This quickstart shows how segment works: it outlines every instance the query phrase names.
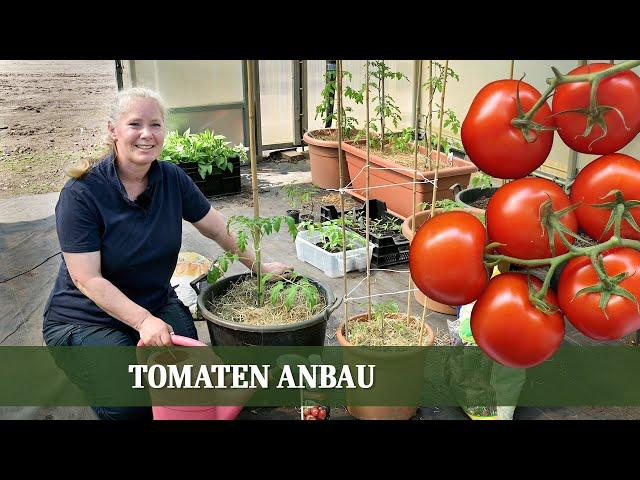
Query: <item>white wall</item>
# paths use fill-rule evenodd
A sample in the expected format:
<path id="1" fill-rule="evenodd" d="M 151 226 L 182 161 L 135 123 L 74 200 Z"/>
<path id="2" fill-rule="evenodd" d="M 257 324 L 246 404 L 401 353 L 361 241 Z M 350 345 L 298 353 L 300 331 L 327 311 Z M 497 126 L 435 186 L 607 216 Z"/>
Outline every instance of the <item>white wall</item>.
<path id="1" fill-rule="evenodd" d="M 174 61 L 136 60 L 134 64 L 137 84 L 152 88 L 161 93 L 170 108 L 184 107 L 243 102 L 242 64 L 241 60 L 223 60 L 203 61 L 181 60 Z"/>

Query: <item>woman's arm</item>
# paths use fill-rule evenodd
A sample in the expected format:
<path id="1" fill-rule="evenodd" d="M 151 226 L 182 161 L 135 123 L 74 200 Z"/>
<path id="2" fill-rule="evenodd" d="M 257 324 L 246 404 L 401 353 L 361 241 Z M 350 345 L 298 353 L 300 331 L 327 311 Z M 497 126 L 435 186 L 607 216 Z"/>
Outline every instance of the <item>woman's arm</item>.
<path id="1" fill-rule="evenodd" d="M 235 234 L 227 234 L 226 222 L 225 218 L 215 209 L 211 208 L 207 214 L 200 220 L 192 224 L 204 235 L 217 243 L 226 251 L 238 254 L 240 261 L 251 270 L 255 272 L 255 254 L 252 248 L 248 245 L 245 251 L 241 253 L 238 249 Z M 290 265 L 286 265 L 279 262 L 263 263 L 262 273 L 273 273 L 277 275 L 282 274 L 293 269 Z"/>
<path id="2" fill-rule="evenodd" d="M 82 293 L 93 301 L 102 309 L 111 316 L 137 330 L 140 334 L 142 341 L 148 346 L 168 346 L 172 345 L 170 337 L 171 327 L 162 320 L 154 316 L 147 310 L 132 301 L 115 286 L 101 275 L 100 251 L 84 253 L 69 253 L 63 252 L 64 259 L 71 278 L 74 284 Z"/>

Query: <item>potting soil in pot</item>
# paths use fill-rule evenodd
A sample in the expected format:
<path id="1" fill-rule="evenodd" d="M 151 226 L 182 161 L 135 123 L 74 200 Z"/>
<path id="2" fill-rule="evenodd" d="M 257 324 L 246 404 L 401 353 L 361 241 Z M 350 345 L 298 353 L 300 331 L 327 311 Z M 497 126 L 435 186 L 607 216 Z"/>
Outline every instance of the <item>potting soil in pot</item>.
<path id="1" fill-rule="evenodd" d="M 374 154 L 385 160 L 390 161 L 406 168 L 413 169 L 414 165 L 414 157 L 413 146 L 410 152 L 394 152 L 387 142 L 383 152 L 378 148 L 374 149 L 370 149 L 370 153 Z M 417 167 L 420 172 L 430 169 L 425 165 L 425 154 L 420 153 L 418 157 Z M 454 162 L 453 158 L 449 158 L 445 159 L 441 159 L 440 162 L 439 169 L 451 168 L 454 166 Z M 361 150 L 366 151 L 366 144 L 354 144 L 353 146 Z M 435 169 L 435 164 L 431 166 Z"/>
<path id="2" fill-rule="evenodd" d="M 321 205 L 333 205 L 339 210 L 341 206 L 341 195 L 338 193 L 333 193 L 322 196 L 320 199 L 319 198 Z M 345 195 L 344 200 L 344 205 L 345 211 L 349 210 L 353 208 L 361 208 L 362 204 L 348 195 Z"/>
<path id="3" fill-rule="evenodd" d="M 408 322 L 406 314 L 387 314 L 384 319 L 384 334 L 382 333 L 381 322 L 377 319 L 366 321 L 349 322 L 348 328 L 349 342 L 355 346 L 417 346 L 419 343 L 422 321 L 416 317 L 412 317 Z M 427 339 L 427 332 L 425 326 L 422 339 L 423 345 Z"/>
<path id="4" fill-rule="evenodd" d="M 311 307 L 308 302 L 307 297 L 302 287 L 298 288 L 290 308 L 286 309 L 284 294 L 273 294 L 276 298 L 275 302 L 271 303 L 271 296 L 274 289 L 278 289 L 275 282 L 267 282 L 263 293 L 264 307 L 257 307 L 257 278 L 253 277 L 251 279 L 237 283 L 224 294 L 215 298 L 213 302 L 209 302 L 208 309 L 215 315 L 230 321 L 251 325 L 284 325 L 296 323 L 310 318 L 320 313 L 326 306 L 326 302 L 318 292 L 317 297 L 318 303 Z M 285 282 L 285 289 L 290 285 Z"/>
<path id="5" fill-rule="evenodd" d="M 491 197 L 481 197 L 468 204 L 471 206 L 480 209 L 486 210 L 486 209 Z"/>

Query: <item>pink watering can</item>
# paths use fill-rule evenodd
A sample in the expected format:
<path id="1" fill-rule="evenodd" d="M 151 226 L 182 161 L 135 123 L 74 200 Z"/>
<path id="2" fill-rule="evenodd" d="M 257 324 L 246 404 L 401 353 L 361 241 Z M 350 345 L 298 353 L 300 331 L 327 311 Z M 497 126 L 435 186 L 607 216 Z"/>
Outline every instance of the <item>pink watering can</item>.
<path id="1" fill-rule="evenodd" d="M 241 406 L 152 406 L 153 420 L 233 420 L 239 414 L 243 407 Z M 171 335 L 172 343 L 177 346 L 196 347 L 207 346 L 206 344 L 194 339 L 177 335 Z M 140 347 L 145 346 L 141 339 L 136 346 Z"/>

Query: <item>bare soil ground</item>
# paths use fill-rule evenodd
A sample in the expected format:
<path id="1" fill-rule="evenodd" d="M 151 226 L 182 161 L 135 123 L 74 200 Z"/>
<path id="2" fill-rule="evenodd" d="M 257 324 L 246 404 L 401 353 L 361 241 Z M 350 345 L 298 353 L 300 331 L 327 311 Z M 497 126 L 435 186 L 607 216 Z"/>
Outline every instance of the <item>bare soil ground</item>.
<path id="1" fill-rule="evenodd" d="M 102 149 L 106 128 L 108 109 L 117 91 L 114 60 L 91 61 L 51 60 L 10 61 L 0 60 L 0 198 L 59 191 L 66 181 L 64 168 L 82 156 L 91 155 Z"/>

